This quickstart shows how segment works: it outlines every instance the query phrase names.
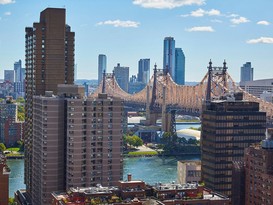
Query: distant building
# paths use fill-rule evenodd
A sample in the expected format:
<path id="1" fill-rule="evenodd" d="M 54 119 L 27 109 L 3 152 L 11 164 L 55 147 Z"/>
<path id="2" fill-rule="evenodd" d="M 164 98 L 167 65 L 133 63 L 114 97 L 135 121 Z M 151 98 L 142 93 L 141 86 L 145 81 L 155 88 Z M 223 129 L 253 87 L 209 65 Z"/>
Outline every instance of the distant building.
<path id="1" fill-rule="evenodd" d="M 129 84 L 128 93 L 132 94 L 137 93 L 144 89 L 147 84 L 140 82 L 130 82 Z"/>
<path id="2" fill-rule="evenodd" d="M 14 70 L 4 70 L 4 81 L 7 82 L 14 83 L 14 76 L 15 78 L 14 74 Z"/>
<path id="3" fill-rule="evenodd" d="M 9 205 L 9 181 L 10 169 L 7 165 L 5 156 L 0 152 L 0 191 L 0 204 L 3 205 Z"/>
<path id="4" fill-rule="evenodd" d="M 114 71 L 115 77 L 121 89 L 122 89 L 127 92 L 128 92 L 129 84 L 129 67 L 121 67 L 119 63 L 118 63 L 116 67 L 114 67 Z"/>
<path id="5" fill-rule="evenodd" d="M 178 183 L 183 184 L 195 182 L 197 182 L 197 183 L 201 181 L 201 161 L 182 161 L 182 160 L 177 162 L 177 172 L 178 178 L 177 176 L 178 182 Z"/>
<path id="6" fill-rule="evenodd" d="M 273 204 L 273 163 L 272 165 L 273 159 L 273 129 L 268 129 L 267 134 L 266 140 L 263 140 L 261 144 L 253 145 L 246 149 L 245 154 L 245 204 L 249 205 L 260 204 Z"/>
<path id="7" fill-rule="evenodd" d="M 273 92 L 267 91 L 263 91 L 263 92 L 260 96 L 261 99 L 268 102 L 273 103 Z"/>
<path id="8" fill-rule="evenodd" d="M 176 73 L 175 72 L 175 41 L 173 37 L 166 37 L 164 40 L 163 57 L 163 69 L 169 68 L 168 69 L 168 70 L 172 78 L 175 80 Z"/>
<path id="9" fill-rule="evenodd" d="M 232 162 L 235 161 L 243 160 L 244 153 L 244 149 L 254 143 L 260 142 L 264 137 L 266 122 L 266 112 L 259 112 L 259 103 L 246 101 L 242 101 L 242 93 L 236 93 L 234 97 L 210 102 L 209 104 L 204 104 L 202 113 L 201 146 L 202 179 L 204 182 L 206 187 L 212 190 L 226 195 L 232 198 L 232 187 L 231 189 L 232 181 Z"/>
<path id="10" fill-rule="evenodd" d="M 150 78 L 150 59 L 140 59 L 138 63 L 138 72 L 137 81 L 142 83 L 147 84 L 149 82 Z"/>
<path id="11" fill-rule="evenodd" d="M 260 98 L 264 91 L 272 92 L 273 94 L 273 78 L 269 79 L 263 79 L 259 80 L 251 81 L 240 82 L 240 87 L 247 92 L 259 98 Z"/>
<path id="12" fill-rule="evenodd" d="M 251 62 L 246 62 L 241 68 L 241 76 L 240 80 L 241 78 L 240 82 L 251 81 L 253 81 L 253 70 L 254 70 L 251 66 Z"/>
<path id="13" fill-rule="evenodd" d="M 107 69 L 107 59 L 106 55 L 102 54 L 101 53 L 98 57 L 98 84 L 100 84 L 102 80 L 104 70 L 106 73 Z"/>
<path id="14" fill-rule="evenodd" d="M 22 63 L 20 59 L 19 61 L 14 63 L 15 80 L 15 82 L 23 82 L 25 77 L 24 74 L 22 66 Z"/>
<path id="15" fill-rule="evenodd" d="M 175 82 L 180 85 L 185 85 L 185 56 L 182 49 L 180 48 L 175 48 L 175 74 L 176 72 L 175 77 Z"/>

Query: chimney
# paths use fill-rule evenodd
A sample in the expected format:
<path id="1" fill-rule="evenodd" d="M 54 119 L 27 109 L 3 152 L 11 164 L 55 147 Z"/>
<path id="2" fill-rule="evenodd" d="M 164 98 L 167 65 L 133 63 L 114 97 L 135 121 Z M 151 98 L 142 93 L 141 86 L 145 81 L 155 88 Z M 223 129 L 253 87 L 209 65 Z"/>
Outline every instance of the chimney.
<path id="1" fill-rule="evenodd" d="M 130 174 L 127 175 L 127 180 L 128 182 L 132 180 L 132 175 Z"/>

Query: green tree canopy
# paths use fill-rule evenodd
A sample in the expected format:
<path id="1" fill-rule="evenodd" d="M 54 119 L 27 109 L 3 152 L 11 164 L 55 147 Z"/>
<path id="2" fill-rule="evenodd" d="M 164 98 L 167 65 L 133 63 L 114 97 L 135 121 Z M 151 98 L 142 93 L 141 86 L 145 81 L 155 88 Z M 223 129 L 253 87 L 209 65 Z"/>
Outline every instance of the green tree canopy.
<path id="1" fill-rule="evenodd" d="M 131 136 L 130 137 L 129 135 L 125 137 L 125 142 L 127 143 L 131 146 L 138 147 L 143 145 L 143 140 L 139 137 L 135 135 Z"/>
<path id="2" fill-rule="evenodd" d="M 2 143 L 0 143 L 0 151 L 2 151 L 2 152 L 6 150 L 6 146 Z"/>

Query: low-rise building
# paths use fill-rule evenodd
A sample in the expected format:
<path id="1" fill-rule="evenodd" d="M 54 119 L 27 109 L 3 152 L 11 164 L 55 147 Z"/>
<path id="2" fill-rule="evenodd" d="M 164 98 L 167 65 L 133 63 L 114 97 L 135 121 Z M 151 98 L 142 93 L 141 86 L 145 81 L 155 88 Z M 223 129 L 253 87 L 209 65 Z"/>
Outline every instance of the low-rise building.
<path id="1" fill-rule="evenodd" d="M 182 161 L 182 160 L 177 162 L 177 172 L 178 178 L 177 176 L 178 182 L 178 183 L 183 184 L 193 182 L 197 182 L 201 181 L 201 161 Z"/>

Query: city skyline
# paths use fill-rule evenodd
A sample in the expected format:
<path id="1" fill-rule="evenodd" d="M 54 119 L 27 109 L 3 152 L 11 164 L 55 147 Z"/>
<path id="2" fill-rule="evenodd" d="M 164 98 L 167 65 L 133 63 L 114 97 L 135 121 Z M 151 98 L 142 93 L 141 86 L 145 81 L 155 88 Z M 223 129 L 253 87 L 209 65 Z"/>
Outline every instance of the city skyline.
<path id="1" fill-rule="evenodd" d="M 110 2 L 105 0 L 97 1 L 90 1 L 84 0 L 80 2 L 69 0 L 61 0 L 57 2 L 52 0 L 42 1 L 31 0 L 27 2 L 20 0 L 0 0 L 0 26 L 1 30 L 0 39 L 0 77 L 3 78 L 3 70 L 12 69 L 14 62 L 20 59 L 25 63 L 24 56 L 24 28 L 32 24 L 33 20 L 39 18 L 38 12 L 48 7 L 66 8 L 67 14 L 67 21 L 70 22 L 71 29 L 77 33 L 75 37 L 75 62 L 78 68 L 78 79 L 97 79 L 97 57 L 101 52 L 108 56 L 109 73 L 118 62 L 125 66 L 130 67 L 130 74 L 137 74 L 138 60 L 142 58 L 151 58 L 151 66 L 156 63 L 160 68 L 163 63 L 162 53 L 163 49 L 162 40 L 168 36 L 172 36 L 187 55 L 185 81 L 200 81 L 206 72 L 208 63 L 211 58 L 214 66 L 221 66 L 224 59 L 226 59 L 228 71 L 237 83 L 240 79 L 240 68 L 243 63 L 251 61 L 256 70 L 254 79 L 270 78 L 266 72 L 272 68 L 273 60 L 269 57 L 273 50 L 272 19 L 273 15 L 269 8 L 273 7 L 273 2 L 266 0 L 263 3 L 231 0 L 231 1 L 194 0 L 190 1 L 180 0 L 163 0 L 159 1 L 149 0 L 129 0 Z"/>

